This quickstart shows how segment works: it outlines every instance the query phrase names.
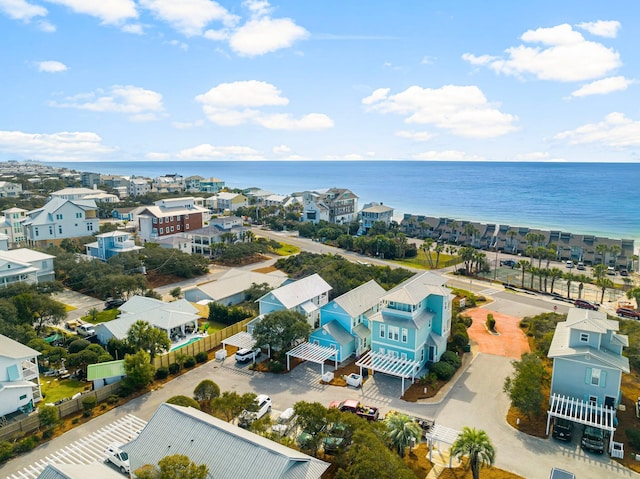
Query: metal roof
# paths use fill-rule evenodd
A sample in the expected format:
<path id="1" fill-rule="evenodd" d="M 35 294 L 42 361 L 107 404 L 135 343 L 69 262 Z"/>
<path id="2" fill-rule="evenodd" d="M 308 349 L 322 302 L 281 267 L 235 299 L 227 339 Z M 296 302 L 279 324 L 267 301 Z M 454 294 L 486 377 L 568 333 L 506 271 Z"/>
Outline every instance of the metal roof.
<path id="1" fill-rule="evenodd" d="M 229 345 L 237 347 L 240 349 L 252 349 L 255 345 L 255 341 L 253 337 L 250 333 L 246 332 L 239 332 L 226 339 L 222 341 L 223 347 Z"/>
<path id="2" fill-rule="evenodd" d="M 381 297 L 387 292 L 374 280 L 371 280 L 353 289 L 334 299 L 333 302 L 337 304 L 348 314 L 353 318 L 358 316 L 366 312 L 379 302 Z M 324 308 L 328 310 L 329 307 Z"/>
<path id="3" fill-rule="evenodd" d="M 316 273 L 288 284 L 272 291 L 263 296 L 263 299 L 272 294 L 286 309 L 291 309 L 325 293 L 327 293 L 332 289 L 330 285 Z"/>
<path id="4" fill-rule="evenodd" d="M 15 359 L 31 358 L 40 355 L 41 353 L 10 338 L 0 334 L 0 356 Z"/>
<path id="5" fill-rule="evenodd" d="M 320 327 L 326 332 L 333 338 L 333 339 L 341 345 L 345 345 L 349 343 L 354 340 L 354 336 L 352 336 L 338 321 L 334 320 Z"/>
<path id="6" fill-rule="evenodd" d="M 85 479 L 90 476 L 93 479 L 122 479 L 123 477 L 121 473 L 102 463 L 97 462 L 92 464 L 48 464 L 42 472 L 37 477 L 37 479 Z"/>
<path id="7" fill-rule="evenodd" d="M 87 380 L 90 381 L 125 375 L 124 360 L 117 360 L 115 361 L 111 361 L 94 364 L 87 365 Z"/>
<path id="8" fill-rule="evenodd" d="M 234 268 L 221 276 L 218 280 L 196 286 L 196 288 L 213 300 L 217 301 L 231 296 L 249 289 L 254 283 L 258 285 L 264 283 L 268 284 L 270 288 L 276 288 L 280 286 L 287 280 L 287 275 L 279 271 L 268 274 Z"/>
<path id="9" fill-rule="evenodd" d="M 167 404 L 161 404 L 139 436 L 129 443 L 120 447 L 130 455 L 131 469 L 135 470 L 145 464 L 155 464 L 167 455 L 180 454 L 187 455 L 195 464 L 205 464 L 209 471 L 208 477 L 279 479 L 319 479 L 329 464 L 211 416 L 197 409 Z"/>
<path id="10" fill-rule="evenodd" d="M 357 334 L 361 339 L 365 339 L 369 337 L 370 337 L 371 333 L 370 329 L 363 323 L 360 323 L 353 328 L 353 333 Z"/>

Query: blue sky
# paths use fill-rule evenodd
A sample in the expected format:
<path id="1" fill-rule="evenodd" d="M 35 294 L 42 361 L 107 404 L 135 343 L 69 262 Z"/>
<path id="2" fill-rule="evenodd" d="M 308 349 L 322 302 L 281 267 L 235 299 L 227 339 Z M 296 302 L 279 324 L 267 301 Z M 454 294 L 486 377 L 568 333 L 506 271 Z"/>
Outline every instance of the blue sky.
<path id="1" fill-rule="evenodd" d="M 0 159 L 50 161 L 307 160 L 410 160 L 638 162 L 640 139 L 640 13 L 635 0 L 517 2 L 512 0 L 472 1 L 326 1 L 94 0 L 0 0 Z"/>

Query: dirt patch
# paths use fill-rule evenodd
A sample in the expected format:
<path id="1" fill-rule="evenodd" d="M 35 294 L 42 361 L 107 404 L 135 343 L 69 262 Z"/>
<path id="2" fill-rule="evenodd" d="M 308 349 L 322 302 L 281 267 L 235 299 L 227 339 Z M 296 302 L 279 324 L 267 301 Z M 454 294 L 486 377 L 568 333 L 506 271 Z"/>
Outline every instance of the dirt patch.
<path id="1" fill-rule="evenodd" d="M 439 479 L 473 479 L 471 468 L 466 466 L 466 460 L 461 467 L 453 468 L 447 468 L 439 475 Z M 497 468 L 492 467 L 490 468 L 481 468 L 479 477 L 491 479 L 526 479 L 514 473 Z"/>
<path id="2" fill-rule="evenodd" d="M 468 332 L 470 339 L 477 343 L 479 352 L 518 359 L 525 353 L 531 352 L 528 341 L 526 336 L 519 326 L 521 318 L 507 315 L 484 308 L 472 308 L 464 312 L 465 315 L 471 317 L 473 321 L 472 325 L 468 328 Z M 498 334 L 493 334 L 488 331 L 486 327 L 487 314 L 492 314 L 496 322 L 495 325 Z"/>
<path id="3" fill-rule="evenodd" d="M 413 471 L 417 478 L 424 478 L 431 471 L 433 464 L 428 459 L 428 453 L 429 451 L 427 443 L 420 443 L 410 451 L 406 452 L 404 459 L 405 464 Z"/>
<path id="4" fill-rule="evenodd" d="M 278 271 L 278 269 L 274 266 L 266 266 L 268 267 L 259 268 L 252 271 L 256 272 L 266 274 L 276 271 Z"/>

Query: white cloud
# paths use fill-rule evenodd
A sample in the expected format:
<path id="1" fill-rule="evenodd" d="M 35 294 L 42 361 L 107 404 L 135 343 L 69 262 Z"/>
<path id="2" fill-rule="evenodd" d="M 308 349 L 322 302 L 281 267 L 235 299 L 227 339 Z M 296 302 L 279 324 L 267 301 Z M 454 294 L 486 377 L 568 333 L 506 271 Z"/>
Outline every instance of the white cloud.
<path id="1" fill-rule="evenodd" d="M 135 3 L 131 0 L 47 0 L 49 2 L 65 6 L 77 13 L 85 14 L 99 18 L 105 24 L 119 24 L 127 20 L 138 16 Z"/>
<path id="2" fill-rule="evenodd" d="M 63 108 L 72 108 L 97 112 L 114 112 L 127 114 L 134 121 L 148 121 L 155 120 L 164 110 L 162 102 L 162 95 L 153 91 L 129 85 L 125 86 L 114 85 L 110 88 L 109 93 L 100 90 L 90 93 L 85 93 L 65 98 L 64 102 L 50 102 L 51 106 Z"/>
<path id="3" fill-rule="evenodd" d="M 272 9 L 268 1 L 264 0 L 245 0 L 242 5 L 247 8 L 253 15 L 258 17 L 267 15 L 271 13 Z"/>
<path id="4" fill-rule="evenodd" d="M 233 26 L 239 21 L 238 17 L 229 13 L 229 11 L 216 2 L 208 0 L 141 0 L 139 5 L 152 11 L 156 17 L 168 23 L 176 30 L 188 36 L 202 35 L 204 28 L 210 23 L 214 21 L 222 22 L 226 26 Z"/>
<path id="5" fill-rule="evenodd" d="M 529 152 L 531 153 L 527 153 L 517 154 L 515 157 L 516 160 L 521 161 L 544 160 L 548 158 L 550 156 L 548 152 Z"/>
<path id="6" fill-rule="evenodd" d="M 428 141 L 434 137 L 435 135 L 429 132 L 425 131 L 414 131 L 403 130 L 395 132 L 395 135 L 399 137 L 409 139 L 414 141 L 421 142 Z"/>
<path id="7" fill-rule="evenodd" d="M 64 63 L 57 61 L 42 61 L 37 63 L 39 72 L 55 73 L 67 71 L 67 67 Z"/>
<path id="8" fill-rule="evenodd" d="M 388 89 L 378 89 L 371 95 L 362 100 L 363 104 L 367 105 L 369 110 L 384 113 L 393 113 L 406 116 L 405 123 L 428 124 L 448 131 L 455 135 L 473 138 L 487 138 L 500 136 L 516 130 L 514 124 L 517 118 L 512 115 L 501 112 L 489 103 L 480 89 L 475 86 L 466 86 L 446 85 L 437 89 L 424 88 L 417 86 L 411 86 L 404 91 L 394 95 L 388 96 Z"/>
<path id="9" fill-rule="evenodd" d="M 326 114 L 312 113 L 301 116 L 300 118 L 295 118 L 288 114 L 258 115 L 254 117 L 254 121 L 266 128 L 278 130 L 320 130 L 334 127 L 334 123 Z"/>
<path id="10" fill-rule="evenodd" d="M 571 93 L 571 96 L 576 97 L 582 97 L 597 94 L 606 94 L 617 91 L 623 91 L 627 89 L 629 85 L 630 85 L 636 82 L 633 80 L 627 79 L 623 76 L 618 76 L 614 77 L 611 77 L 596 81 L 583 86 Z"/>
<path id="11" fill-rule="evenodd" d="M 196 101 L 211 106 L 219 108 L 250 107 L 255 107 L 279 105 L 287 105 L 289 101 L 287 98 L 281 96 L 281 91 L 271 84 L 266 82 L 252 80 L 247 81 L 240 81 L 229 83 L 222 83 L 215 87 L 210 89 L 207 93 L 196 96 Z"/>
<path id="12" fill-rule="evenodd" d="M 175 156 L 180 159 L 196 161 L 200 160 L 221 159 L 243 159 L 247 160 L 256 159 L 261 159 L 262 155 L 256 150 L 252 148 L 243 146 L 216 146 L 209 144 L 202 144 L 197 146 L 179 151 Z"/>
<path id="13" fill-rule="evenodd" d="M 266 17 L 247 22 L 232 33 L 229 40 L 229 44 L 233 51 L 244 56 L 254 56 L 266 54 L 284 48 L 291 47 L 296 41 L 308 38 L 309 32 L 305 29 L 295 24 L 293 20 L 287 18 L 281 19 L 273 19 Z"/>
<path id="14" fill-rule="evenodd" d="M 50 134 L 28 133 L 17 131 L 0 131 L 0 151 L 18 156 L 25 159 L 31 159 L 41 161 L 85 161 L 117 150 L 103 145 L 101 137 L 92 132 L 61 132 Z"/>
<path id="15" fill-rule="evenodd" d="M 189 47 L 187 43 L 176 40 L 172 40 L 167 42 L 170 45 L 175 46 L 185 51 L 186 51 L 190 48 Z"/>
<path id="16" fill-rule="evenodd" d="M 615 38 L 617 35 L 617 33 L 621 26 L 620 22 L 616 21 L 598 21 L 594 22 L 587 22 L 576 25 L 594 35 L 600 36 L 608 38 Z"/>
<path id="17" fill-rule="evenodd" d="M 278 145 L 280 146 L 275 146 L 272 150 L 274 154 L 280 155 L 287 154 L 291 152 L 291 148 L 285 145 Z"/>
<path id="18" fill-rule="evenodd" d="M 56 31 L 56 26 L 47 21 L 39 21 L 37 24 L 38 28 L 42 31 L 46 33 L 52 33 Z"/>
<path id="19" fill-rule="evenodd" d="M 598 143 L 612 147 L 617 147 L 640 146 L 640 121 L 634 121 L 625 117 L 624 113 L 614 112 L 607 115 L 604 120 L 598 123 L 586 124 L 573 130 L 569 130 L 559 133 L 554 138 L 560 140 L 565 140 L 572 145 L 594 143 Z"/>
<path id="20" fill-rule="evenodd" d="M 619 54 L 613 50 L 599 43 L 585 40 L 582 34 L 572 29 L 570 25 L 564 24 L 553 27 L 527 31 L 521 36 L 521 40 L 526 43 L 539 43 L 544 47 L 520 45 L 506 49 L 507 58 L 502 58 L 485 55 L 477 56 L 466 52 L 462 58 L 472 64 L 477 65 L 486 65 L 497 73 L 502 73 L 508 75 L 520 76 L 529 74 L 544 80 L 553 80 L 567 82 L 588 80 L 598 78 L 608 74 L 621 65 Z"/>
<path id="21" fill-rule="evenodd" d="M 418 160 L 447 161 L 483 161 L 485 158 L 475 155 L 469 155 L 464 152 L 454 150 L 436 151 L 432 150 L 414 155 L 412 158 Z"/>
<path id="22" fill-rule="evenodd" d="M 131 24 L 127 24 L 122 26 L 121 29 L 123 32 L 138 35 L 143 35 L 144 33 L 144 29 L 142 25 L 138 23 L 133 23 Z"/>
<path id="23" fill-rule="evenodd" d="M 35 17 L 43 17 L 47 15 L 47 9 L 41 6 L 29 3 L 24 0 L 0 0 L 0 11 L 4 12 L 9 17 L 16 20 L 21 20 L 27 23 L 31 21 Z"/>

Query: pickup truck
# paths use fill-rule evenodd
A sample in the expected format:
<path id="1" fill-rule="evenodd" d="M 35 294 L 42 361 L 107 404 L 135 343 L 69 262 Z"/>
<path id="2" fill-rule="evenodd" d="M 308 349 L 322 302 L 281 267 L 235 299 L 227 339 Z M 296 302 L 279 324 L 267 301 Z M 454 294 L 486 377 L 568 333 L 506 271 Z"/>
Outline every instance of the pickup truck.
<path id="1" fill-rule="evenodd" d="M 376 421 L 379 417 L 379 408 L 368 406 L 361 404 L 358 400 L 350 399 L 342 401 L 333 401 L 329 406 L 329 408 L 336 408 L 344 412 L 350 412 L 370 421 Z"/>

